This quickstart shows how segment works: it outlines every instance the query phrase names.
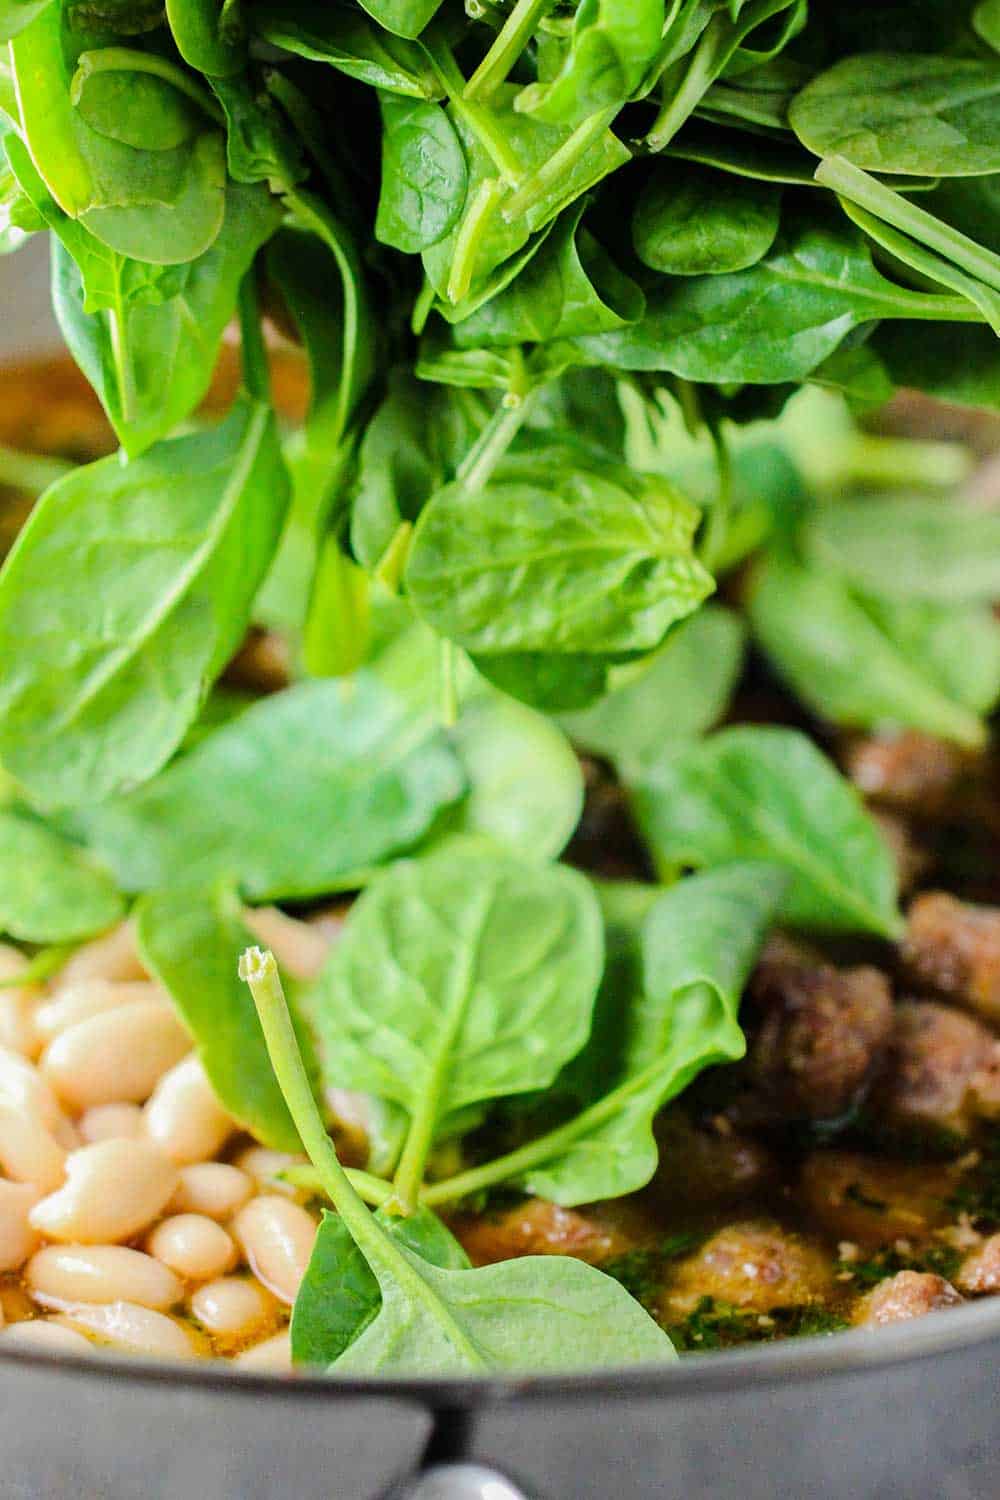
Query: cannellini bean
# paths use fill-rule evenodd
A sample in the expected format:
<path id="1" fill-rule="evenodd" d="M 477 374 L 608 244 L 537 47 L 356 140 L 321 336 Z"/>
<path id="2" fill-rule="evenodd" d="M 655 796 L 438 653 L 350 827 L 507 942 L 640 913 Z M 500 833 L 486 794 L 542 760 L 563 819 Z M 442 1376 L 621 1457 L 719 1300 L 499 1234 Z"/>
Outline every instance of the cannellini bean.
<path id="1" fill-rule="evenodd" d="M 53 981 L 53 988 L 62 988 L 82 980 L 99 979 L 122 981 L 142 979 L 147 977 L 137 951 L 132 923 L 127 920 L 75 951 Z"/>
<path id="2" fill-rule="evenodd" d="M 165 1264 L 142 1252 L 118 1245 L 70 1246 L 51 1245 L 40 1250 L 32 1257 L 25 1270 L 25 1281 L 35 1301 L 45 1308 L 62 1309 L 80 1302 L 99 1304 L 124 1301 L 161 1311 L 176 1305 L 183 1296 L 183 1284 Z"/>
<path id="3" fill-rule="evenodd" d="M 233 1362 L 238 1366 L 249 1371 L 287 1373 L 292 1369 L 290 1339 L 290 1333 L 285 1331 L 257 1344 L 239 1354 Z"/>
<path id="4" fill-rule="evenodd" d="M 199 1281 L 213 1279 L 232 1267 L 237 1258 L 236 1248 L 229 1234 L 214 1220 L 198 1214 L 180 1214 L 164 1220 L 153 1230 L 146 1243 L 149 1253 L 184 1277 Z"/>
<path id="5" fill-rule="evenodd" d="M 99 1342 L 128 1353 L 163 1358 L 193 1358 L 199 1352 L 192 1334 L 175 1320 L 163 1313 L 124 1300 L 106 1304 L 75 1304 L 64 1311 L 59 1320 L 64 1325 L 90 1333 Z"/>
<path id="6" fill-rule="evenodd" d="M 235 1166 L 218 1162 L 204 1162 L 181 1168 L 179 1186 L 167 1209 L 174 1213 L 189 1213 L 202 1214 L 216 1220 L 226 1220 L 238 1211 L 255 1193 L 255 1183 L 250 1176 Z"/>
<path id="7" fill-rule="evenodd" d="M 92 1106 L 79 1119 L 79 1132 L 83 1141 L 88 1144 L 115 1138 L 135 1138 L 144 1134 L 144 1119 L 142 1110 L 137 1104 L 122 1103 Z"/>
<path id="8" fill-rule="evenodd" d="M 72 1328 L 51 1320 L 38 1318 L 13 1324 L 5 1329 L 2 1336 L 5 1347 L 14 1346 L 54 1353 L 83 1354 L 92 1352 L 92 1345 L 83 1335 Z"/>
<path id="9" fill-rule="evenodd" d="M 314 979 L 324 965 L 331 945 L 329 937 L 322 929 L 290 917 L 274 906 L 245 910 L 244 917 L 247 926 L 262 945 L 272 949 L 278 962 L 295 980 Z"/>
<path id="10" fill-rule="evenodd" d="M 29 1222 L 29 1213 L 39 1197 L 38 1189 L 30 1183 L 12 1182 L 0 1179 L 0 1273 L 17 1270 L 33 1252 L 38 1242 L 38 1235 Z"/>
<path id="11" fill-rule="evenodd" d="M 35 1020 L 38 992 L 26 986 L 0 990 L 0 1046 L 28 1058 L 35 1058 L 41 1046 L 41 1039 L 36 1029 Z M 0 963 L 0 978 L 7 977 L 3 973 L 3 965 Z"/>
<path id="12" fill-rule="evenodd" d="M 58 1191 L 43 1199 L 30 1212 L 30 1222 L 46 1237 L 65 1243 L 102 1244 L 133 1238 L 157 1218 L 178 1187 L 178 1176 L 175 1167 L 146 1141 L 115 1138 L 81 1148 L 66 1158 L 66 1184 Z"/>
<path id="13" fill-rule="evenodd" d="M 308 1265 L 317 1229 L 314 1221 L 304 1208 L 282 1197 L 267 1195 L 252 1200 L 236 1215 L 231 1227 L 255 1275 L 283 1302 L 292 1305 Z"/>
<path id="14" fill-rule="evenodd" d="M 218 1101 L 199 1058 L 193 1054 L 185 1058 L 162 1077 L 145 1107 L 145 1127 L 149 1137 L 168 1157 L 180 1166 L 208 1160 L 218 1152 L 235 1128 L 235 1123 Z"/>
<path id="15" fill-rule="evenodd" d="M 43 1041 L 49 1042 L 71 1027 L 94 1016 L 142 1002 L 157 1003 L 169 1009 L 169 1001 L 159 987 L 147 981 L 114 982 L 100 979 L 79 982 L 63 988 L 39 1005 L 34 1016 L 34 1024 Z"/>
<path id="16" fill-rule="evenodd" d="M 150 1096 L 158 1079 L 180 1059 L 190 1047 L 190 1040 L 174 1014 L 157 1002 L 142 1002 L 89 1017 L 59 1034 L 43 1053 L 40 1067 L 62 1101 L 77 1109 L 105 1103 L 141 1102 Z"/>
<path id="17" fill-rule="evenodd" d="M 190 1300 L 190 1311 L 206 1329 L 217 1336 L 232 1339 L 246 1338 L 259 1330 L 275 1315 L 275 1301 L 260 1284 L 248 1278 L 224 1277 L 207 1283 L 196 1290 Z"/>
<path id="18" fill-rule="evenodd" d="M 304 1202 L 309 1195 L 308 1191 L 283 1180 L 279 1174 L 291 1166 L 304 1164 L 307 1159 L 303 1156 L 290 1154 L 263 1147 L 256 1146 L 245 1149 L 236 1159 L 236 1165 L 252 1177 L 259 1191 L 281 1195 L 298 1202 Z"/>
<path id="19" fill-rule="evenodd" d="M 0 1047 L 0 1097 L 5 1097 L 11 1103 L 22 1107 L 35 1114 L 46 1127 L 51 1128 L 61 1120 L 62 1112 L 51 1086 L 35 1066 L 20 1054 Z"/>
<path id="20" fill-rule="evenodd" d="M 43 1193 L 52 1192 L 64 1179 L 66 1154 L 43 1124 L 37 1114 L 25 1106 L 10 1102 L 6 1096 L 0 1093 L 0 1166 L 8 1177 L 20 1182 L 33 1183 Z"/>

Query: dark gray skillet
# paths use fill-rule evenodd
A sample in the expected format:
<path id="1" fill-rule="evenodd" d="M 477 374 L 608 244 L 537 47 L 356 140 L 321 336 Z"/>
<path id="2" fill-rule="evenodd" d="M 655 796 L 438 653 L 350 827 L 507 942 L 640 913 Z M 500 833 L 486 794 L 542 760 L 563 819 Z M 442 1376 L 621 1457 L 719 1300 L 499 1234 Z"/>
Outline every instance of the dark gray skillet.
<path id="1" fill-rule="evenodd" d="M 1000 1301 L 980 1303 L 875 1333 L 855 1332 L 726 1354 L 691 1357 L 663 1370 L 544 1379 L 365 1381 L 287 1380 L 229 1373 L 216 1366 L 182 1368 L 136 1361 L 54 1358 L 20 1352 L 0 1353 L 0 1500 L 500 1500 L 850 1500 L 998 1500 L 1000 1488 Z"/>

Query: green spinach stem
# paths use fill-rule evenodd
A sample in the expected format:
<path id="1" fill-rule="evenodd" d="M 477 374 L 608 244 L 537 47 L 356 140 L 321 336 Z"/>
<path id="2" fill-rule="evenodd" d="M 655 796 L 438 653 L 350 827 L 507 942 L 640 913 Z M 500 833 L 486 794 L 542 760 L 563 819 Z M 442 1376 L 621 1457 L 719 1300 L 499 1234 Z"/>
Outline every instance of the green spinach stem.
<path id="1" fill-rule="evenodd" d="M 495 123 L 494 117 L 489 110 L 465 97 L 466 81 L 446 40 L 440 34 L 431 41 L 424 41 L 424 49 L 441 87 L 446 94 L 454 112 L 475 136 L 507 184 L 513 186 L 523 178 L 523 168 L 519 158 Z"/>
<path id="2" fill-rule="evenodd" d="M 469 201 L 457 234 L 446 290 L 448 300 L 453 304 L 457 303 L 468 293 L 473 279 L 478 252 L 493 221 L 500 201 L 506 190 L 502 182 L 494 177 L 481 182 Z"/>
<path id="3" fill-rule="evenodd" d="M 835 155 L 821 161 L 814 174 L 817 181 L 942 255 L 991 287 L 1000 290 L 1000 256 L 989 250 L 916 205 L 842 157 Z"/>
<path id="4" fill-rule="evenodd" d="M 468 492 L 482 488 L 506 453 L 529 413 L 533 403 L 534 391 L 528 391 L 516 404 L 510 405 L 501 402 L 473 445 L 466 454 L 456 473 L 456 481 L 461 482 Z"/>
<path id="5" fill-rule="evenodd" d="M 618 113 L 618 105 L 608 107 L 590 116 L 581 123 L 537 171 L 526 179 L 507 201 L 503 209 L 503 218 L 510 223 L 523 216 L 551 193 L 565 180 L 591 147 L 607 130 Z"/>
<path id="6" fill-rule="evenodd" d="M 238 305 L 241 339 L 241 352 L 244 384 L 249 394 L 255 399 L 268 405 L 270 401 L 270 377 L 267 356 L 262 334 L 255 271 L 252 265 L 243 278 L 239 290 Z"/>
<path id="7" fill-rule="evenodd" d="M 520 56 L 545 12 L 552 7 L 554 0 L 517 0 L 485 56 L 468 81 L 464 90 L 466 100 L 486 101 L 506 79 L 512 67 Z"/>

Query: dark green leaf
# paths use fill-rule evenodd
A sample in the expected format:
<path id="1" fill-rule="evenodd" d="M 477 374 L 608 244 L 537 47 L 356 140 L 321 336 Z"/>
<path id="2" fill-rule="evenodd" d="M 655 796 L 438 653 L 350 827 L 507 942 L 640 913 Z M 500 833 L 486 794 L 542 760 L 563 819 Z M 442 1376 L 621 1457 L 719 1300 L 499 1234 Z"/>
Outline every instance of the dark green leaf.
<path id="1" fill-rule="evenodd" d="M 232 25 L 227 29 L 222 26 L 223 0 L 165 0 L 167 19 L 177 48 L 185 62 L 197 71 L 212 77 L 226 77 L 238 72 L 243 65 L 246 52 L 238 36 L 232 34 Z"/>
<path id="2" fill-rule="evenodd" d="M 254 8 L 254 27 L 266 40 L 306 59 L 328 63 L 342 72 L 375 88 L 417 98 L 437 98 L 441 91 L 422 47 L 382 31 L 355 10 L 330 6 L 325 0 L 281 0 L 281 4 L 266 4 Z"/>
<path id="3" fill-rule="evenodd" d="M 465 202 L 468 174 L 464 153 L 451 119 L 440 105 L 421 100 L 409 100 L 384 92 L 380 96 L 383 127 L 382 138 L 382 178 L 375 232 L 377 240 L 404 252 L 417 253 L 435 244 L 453 227 Z"/>
<path id="4" fill-rule="evenodd" d="M 664 23 L 664 0 L 594 0 L 578 6 L 566 56 L 559 73 L 548 82 L 532 84 L 517 97 L 516 109 L 551 123 L 574 124 L 603 109 L 621 106 L 639 86 L 660 41 Z"/>
<path id="5" fill-rule="evenodd" d="M 653 173 L 638 201 L 631 226 L 636 254 L 648 267 L 666 274 L 688 276 L 739 271 L 756 264 L 769 250 L 777 234 L 780 215 L 780 190 L 771 185 L 737 179 L 703 168 L 672 163 Z"/>
<path id="6" fill-rule="evenodd" d="M 464 791 L 461 770 L 441 731 L 429 734 L 425 720 L 368 674 L 360 674 L 350 682 L 327 680 L 303 684 L 263 701 L 203 741 L 149 785 L 115 802 L 79 813 L 76 822 L 128 890 L 168 887 L 179 881 L 229 876 L 251 899 L 305 898 L 347 886 L 371 867 L 417 844 L 440 811 Z"/>
<path id="7" fill-rule="evenodd" d="M 441 0 L 360 0 L 367 12 L 387 31 L 404 38 L 416 38 L 426 27 L 441 5 Z"/>
<path id="8" fill-rule="evenodd" d="M 718 866 L 742 859 L 763 859 L 782 865 L 792 880 L 782 908 L 785 919 L 798 926 L 831 931 L 866 931 L 895 938 L 902 927 L 896 904 L 896 877 L 889 851 L 856 792 L 802 733 L 779 727 L 737 727 L 719 732 L 675 758 L 660 762 L 636 788 L 633 804 L 657 860 L 666 865 Z"/>
<path id="9" fill-rule="evenodd" d="M 29 25 L 53 0 L 0 0 L 0 43 L 10 41 Z"/>
<path id="10" fill-rule="evenodd" d="M 243 398 L 220 427 L 164 443 L 127 465 L 114 456 L 74 472 L 48 490 L 36 507 L 0 574 L 0 751 L 5 765 L 43 805 L 64 806 L 97 800 L 153 774 L 176 748 L 199 709 L 210 684 L 242 638 L 255 591 L 273 554 L 287 505 L 287 490 L 273 416 L 265 407 Z"/>

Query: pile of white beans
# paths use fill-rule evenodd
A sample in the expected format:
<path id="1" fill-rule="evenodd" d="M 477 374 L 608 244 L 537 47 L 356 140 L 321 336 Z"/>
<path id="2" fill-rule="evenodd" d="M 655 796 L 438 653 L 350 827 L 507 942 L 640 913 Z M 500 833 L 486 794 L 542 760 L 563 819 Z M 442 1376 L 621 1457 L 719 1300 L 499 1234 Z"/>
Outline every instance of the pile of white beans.
<path id="1" fill-rule="evenodd" d="M 274 1371 L 290 1368 L 288 1315 L 311 1254 L 318 1218 L 279 1173 L 297 1159 L 251 1143 L 219 1103 L 168 998 L 143 970 L 127 923 L 75 952 L 50 985 L 0 988 L 0 1348 L 15 1345 L 77 1354 L 102 1349 L 159 1358 L 231 1358 L 240 1366 Z M 339 923 L 336 917 L 306 925 L 269 908 L 249 915 L 255 934 L 296 978 L 317 972 Z M 0 943 L 0 979 L 15 979 L 27 961 L 17 949 Z"/>

